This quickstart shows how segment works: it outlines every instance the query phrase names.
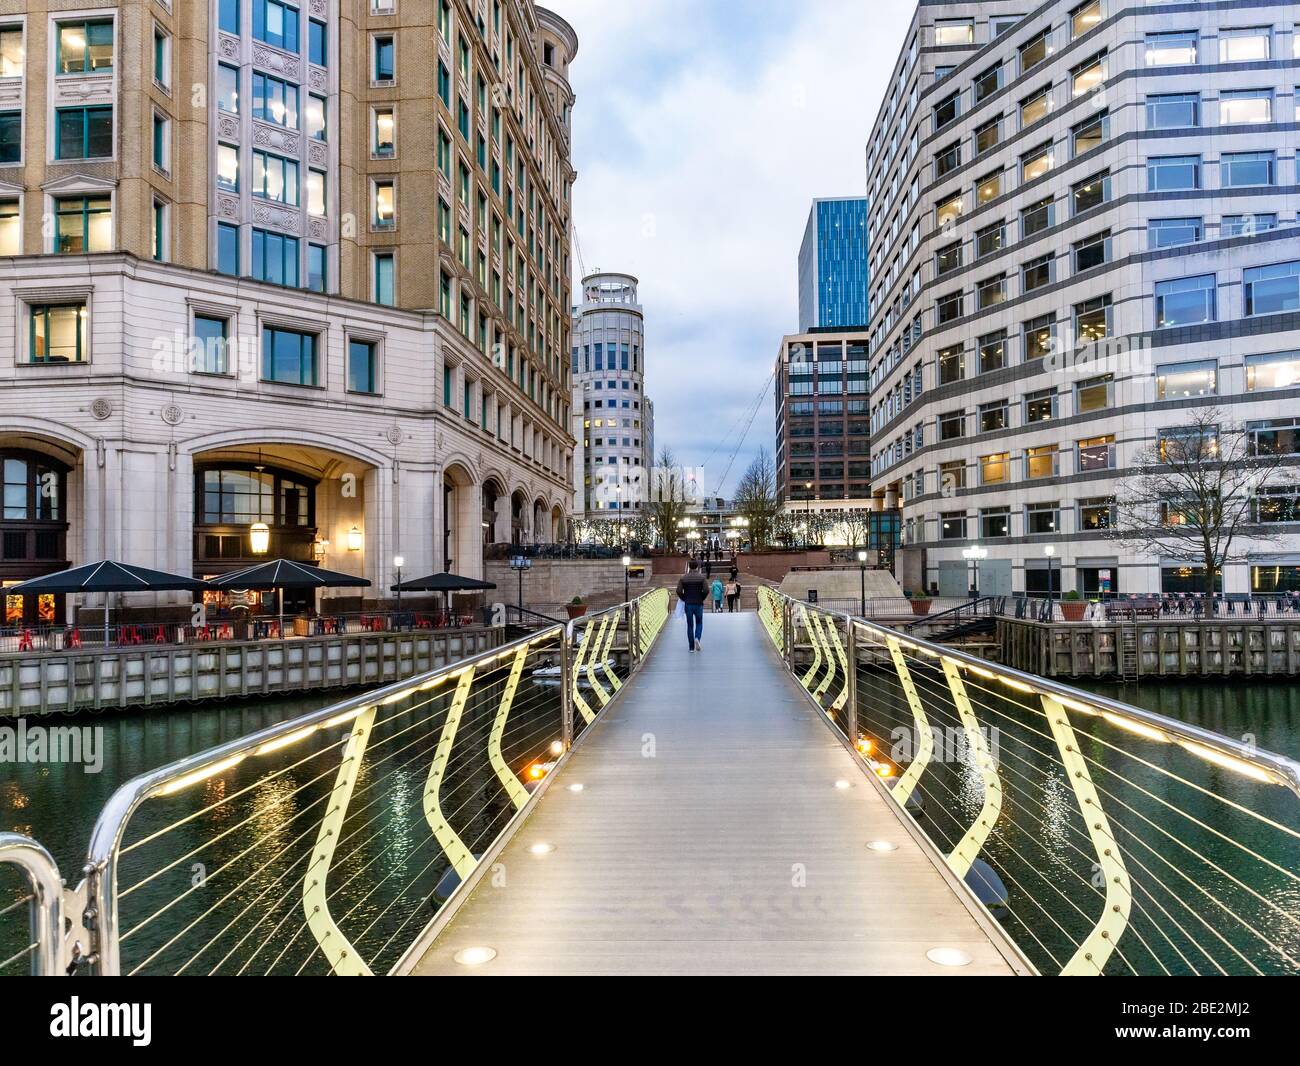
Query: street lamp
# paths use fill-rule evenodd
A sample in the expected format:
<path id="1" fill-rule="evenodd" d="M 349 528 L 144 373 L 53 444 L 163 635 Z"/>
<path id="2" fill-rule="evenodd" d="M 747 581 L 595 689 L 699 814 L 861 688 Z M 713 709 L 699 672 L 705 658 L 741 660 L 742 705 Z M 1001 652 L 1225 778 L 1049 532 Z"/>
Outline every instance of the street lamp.
<path id="1" fill-rule="evenodd" d="M 866 614 L 865 607 L 865 573 L 868 554 L 865 550 L 858 550 L 857 557 L 860 568 L 861 598 L 861 614 L 864 618 Z"/>
<path id="2" fill-rule="evenodd" d="M 518 573 L 518 601 L 517 605 L 520 612 L 520 620 L 522 623 L 523 581 L 524 573 L 531 568 L 531 560 L 525 556 L 516 556 L 511 558 L 510 564 L 510 568 Z"/>
<path id="3" fill-rule="evenodd" d="M 630 602 L 629 587 L 629 574 L 632 561 L 630 555 L 625 555 L 621 558 L 624 569 L 625 587 L 625 592 L 624 603 Z"/>
<path id="4" fill-rule="evenodd" d="M 1056 550 L 1051 544 L 1044 547 L 1044 553 L 1047 559 L 1048 565 L 1048 599 L 1053 601 L 1056 597 L 1056 587 L 1053 577 L 1053 562 Z"/>
<path id="5" fill-rule="evenodd" d="M 988 550 L 978 545 L 974 545 L 962 551 L 963 558 L 970 562 L 972 575 L 971 592 L 972 598 L 978 598 L 979 593 L 978 582 L 978 563 L 988 557 Z"/>
<path id="6" fill-rule="evenodd" d="M 401 607 L 401 595 L 402 569 L 404 565 L 404 557 L 401 555 L 396 555 L 393 560 L 393 564 L 395 568 L 397 581 L 396 584 L 396 603 L 397 611 L 400 615 Z"/>
<path id="7" fill-rule="evenodd" d="M 807 480 L 804 485 L 807 496 L 806 499 L 807 506 L 806 511 L 805 536 L 805 548 L 810 547 L 811 537 L 811 513 L 812 493 L 813 483 Z"/>
<path id="8" fill-rule="evenodd" d="M 270 527 L 265 522 L 255 522 L 250 527 L 250 548 L 254 555 L 265 555 L 269 549 L 270 533 Z"/>

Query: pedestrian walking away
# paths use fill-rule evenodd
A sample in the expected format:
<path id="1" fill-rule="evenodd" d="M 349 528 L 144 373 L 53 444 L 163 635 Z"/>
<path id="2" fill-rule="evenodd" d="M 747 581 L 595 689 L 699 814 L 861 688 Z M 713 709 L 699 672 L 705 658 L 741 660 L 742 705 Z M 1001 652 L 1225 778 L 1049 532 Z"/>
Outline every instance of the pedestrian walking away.
<path id="1" fill-rule="evenodd" d="M 693 557 L 689 562 L 687 573 L 679 580 L 676 590 L 677 597 L 682 602 L 686 621 L 688 644 L 688 649 L 692 652 L 702 649 L 700 638 L 702 633 L 703 613 L 704 604 L 711 590 L 705 577 L 700 571 L 700 563 Z"/>
<path id="2" fill-rule="evenodd" d="M 713 602 L 713 609 L 716 614 L 722 612 L 722 603 L 724 591 L 723 583 L 720 578 L 714 578 L 711 585 L 711 594 Z"/>
<path id="3" fill-rule="evenodd" d="M 728 613 L 735 613 L 739 608 L 740 587 L 739 582 L 734 578 L 726 585 L 727 607 Z"/>

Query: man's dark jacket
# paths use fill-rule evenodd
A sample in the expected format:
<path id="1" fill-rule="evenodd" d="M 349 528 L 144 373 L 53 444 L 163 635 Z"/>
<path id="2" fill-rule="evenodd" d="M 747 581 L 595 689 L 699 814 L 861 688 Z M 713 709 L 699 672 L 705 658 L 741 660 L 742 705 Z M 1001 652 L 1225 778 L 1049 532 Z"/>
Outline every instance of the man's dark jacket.
<path id="1" fill-rule="evenodd" d="M 688 605 L 703 605 L 706 601 L 708 594 L 708 582 L 706 578 L 699 570 L 687 572 L 679 581 L 676 591 L 678 598 Z"/>

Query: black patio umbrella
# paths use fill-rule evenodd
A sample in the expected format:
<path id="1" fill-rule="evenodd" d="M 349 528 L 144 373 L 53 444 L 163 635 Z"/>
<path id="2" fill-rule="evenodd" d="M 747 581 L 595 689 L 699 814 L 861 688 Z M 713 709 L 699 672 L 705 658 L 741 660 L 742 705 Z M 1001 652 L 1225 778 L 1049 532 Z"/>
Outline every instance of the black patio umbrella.
<path id="1" fill-rule="evenodd" d="M 56 573 L 28 580 L 6 590 L 8 594 L 105 594 L 104 629 L 104 643 L 108 642 L 108 617 L 107 594 L 117 592 L 176 591 L 180 590 L 195 591 L 209 589 L 209 584 L 202 580 L 108 560 L 86 564 Z"/>
<path id="2" fill-rule="evenodd" d="M 216 577 L 209 581 L 211 587 L 223 589 L 258 590 L 276 589 L 278 593 L 278 610 L 280 633 L 283 638 L 283 592 L 285 588 L 298 589 L 314 589 L 332 587 L 364 587 L 372 585 L 370 581 L 356 576 L 284 559 L 274 559 Z"/>
<path id="3" fill-rule="evenodd" d="M 450 613 L 449 597 L 451 593 L 459 591 L 482 591 L 498 587 L 493 583 L 445 572 L 392 585 L 390 591 L 407 592 L 440 592 L 444 594 L 444 607 Z"/>

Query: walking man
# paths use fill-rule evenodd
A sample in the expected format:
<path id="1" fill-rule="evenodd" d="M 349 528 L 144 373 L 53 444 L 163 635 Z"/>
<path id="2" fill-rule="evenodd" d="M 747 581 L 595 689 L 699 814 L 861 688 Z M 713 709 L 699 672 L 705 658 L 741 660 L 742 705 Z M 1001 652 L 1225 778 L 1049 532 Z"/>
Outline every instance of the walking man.
<path id="1" fill-rule="evenodd" d="M 677 597 L 683 604 L 687 629 L 688 647 L 691 652 L 703 649 L 700 640 L 702 630 L 704 602 L 708 597 L 709 588 L 707 580 L 700 571 L 699 562 L 693 558 L 689 561 L 687 573 L 679 580 L 676 590 Z"/>

